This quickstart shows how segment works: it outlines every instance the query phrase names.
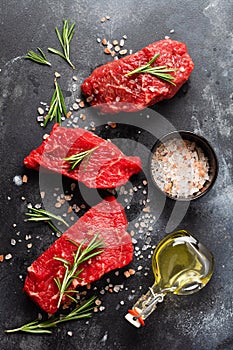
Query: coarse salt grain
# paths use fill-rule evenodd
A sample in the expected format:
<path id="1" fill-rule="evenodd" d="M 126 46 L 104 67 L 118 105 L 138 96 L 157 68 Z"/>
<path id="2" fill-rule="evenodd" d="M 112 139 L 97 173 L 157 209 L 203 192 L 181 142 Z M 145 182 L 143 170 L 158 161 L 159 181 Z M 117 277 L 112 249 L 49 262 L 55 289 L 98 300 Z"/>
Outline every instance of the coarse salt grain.
<path id="1" fill-rule="evenodd" d="M 15 239 L 11 239 L 11 245 L 14 246 L 16 245 L 16 240 Z"/>
<path id="2" fill-rule="evenodd" d="M 16 184 L 14 185 L 21 186 L 23 183 L 23 181 L 21 176 L 20 175 L 16 175 L 15 177 L 14 175 L 13 182 Z"/>
<path id="3" fill-rule="evenodd" d="M 9 260 L 12 259 L 12 254 L 8 253 L 9 254 L 5 255 L 5 260 Z"/>
<path id="4" fill-rule="evenodd" d="M 40 107 L 39 106 L 37 110 L 39 115 L 43 115 L 44 113 L 44 109 Z"/>

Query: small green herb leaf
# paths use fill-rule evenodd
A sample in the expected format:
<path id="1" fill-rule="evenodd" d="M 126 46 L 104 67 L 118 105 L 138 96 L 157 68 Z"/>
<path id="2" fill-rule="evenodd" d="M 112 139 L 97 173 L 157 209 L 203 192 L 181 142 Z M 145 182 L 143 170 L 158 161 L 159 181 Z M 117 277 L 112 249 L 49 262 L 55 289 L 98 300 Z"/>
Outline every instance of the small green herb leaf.
<path id="1" fill-rule="evenodd" d="M 25 59 L 29 59 L 37 63 L 46 65 L 51 66 L 51 63 L 47 60 L 46 56 L 42 50 L 42 49 L 38 47 L 37 50 L 38 50 L 40 54 L 38 54 L 35 52 L 31 50 L 28 52 L 26 56 L 24 56 Z"/>
<path id="2" fill-rule="evenodd" d="M 63 28 L 61 34 L 56 26 L 55 30 L 62 49 L 63 52 L 62 52 L 56 49 L 49 47 L 48 50 L 53 53 L 58 55 L 67 61 L 70 66 L 74 69 L 75 69 L 75 67 L 72 63 L 70 59 L 70 43 L 75 31 L 74 32 L 75 25 L 75 21 L 70 27 L 70 21 L 69 19 L 67 20 L 63 20 Z"/>
<path id="3" fill-rule="evenodd" d="M 65 107 L 64 97 L 63 95 L 60 87 L 56 80 L 54 82 L 55 86 L 55 90 L 52 97 L 50 104 L 50 107 L 48 113 L 45 118 L 44 123 L 44 127 L 49 123 L 47 122 L 54 120 L 55 120 L 60 126 L 62 122 L 62 118 L 63 114 L 65 117 L 67 113 L 66 105 Z"/>
<path id="4" fill-rule="evenodd" d="M 103 251 L 103 241 L 97 239 L 98 235 L 96 234 L 87 246 L 83 248 L 87 240 L 83 240 L 79 246 L 74 254 L 73 260 L 72 264 L 63 259 L 59 257 L 54 257 L 54 259 L 62 262 L 65 268 L 65 273 L 62 280 L 56 277 L 54 280 L 59 290 L 60 294 L 57 307 L 59 308 L 62 300 L 63 296 L 67 296 L 70 297 L 70 293 L 73 293 L 73 291 L 68 289 L 74 279 L 77 279 L 79 275 L 83 270 L 82 269 L 78 270 L 79 266 L 85 261 L 89 260 L 89 259 L 102 253 Z M 77 243 L 70 240 L 69 241 L 77 247 Z"/>
<path id="5" fill-rule="evenodd" d="M 24 214 L 28 216 L 29 217 L 25 220 L 27 221 L 40 222 L 40 221 L 47 222 L 54 231 L 57 232 L 61 233 L 61 231 L 52 223 L 52 219 L 61 222 L 68 227 L 69 227 L 68 223 L 63 219 L 59 216 L 54 215 L 54 214 L 43 209 L 30 208 L 30 211 Z"/>
<path id="6" fill-rule="evenodd" d="M 175 86 L 177 85 L 172 81 L 175 79 L 169 72 L 174 72 L 178 69 L 174 68 L 169 68 L 165 66 L 155 66 L 153 67 L 151 66 L 156 60 L 159 56 L 160 55 L 159 53 L 155 55 L 147 64 L 137 68 L 130 72 L 126 74 L 126 76 L 130 76 L 135 74 L 144 73 L 148 73 L 153 75 Z"/>
<path id="7" fill-rule="evenodd" d="M 81 161 L 85 159 L 88 160 L 91 155 L 99 146 L 97 146 L 93 148 L 86 151 L 80 152 L 63 159 L 64 160 L 69 162 L 71 166 L 70 169 L 70 171 L 75 169 L 81 162 Z"/>
<path id="8" fill-rule="evenodd" d="M 37 320 L 30 322 L 20 327 L 13 329 L 4 331 L 7 333 L 10 333 L 19 332 L 19 331 L 37 334 L 43 334 L 45 333 L 50 334 L 53 332 L 49 329 L 55 327 L 60 323 L 77 320 L 78 319 L 87 318 L 91 317 L 91 313 L 93 310 L 95 306 L 95 297 L 93 297 L 78 306 L 76 306 L 76 308 L 66 315 L 62 315 L 58 317 L 52 317 L 45 321 L 41 321 Z M 78 301 L 73 298 L 75 302 L 78 303 L 76 302 Z"/>

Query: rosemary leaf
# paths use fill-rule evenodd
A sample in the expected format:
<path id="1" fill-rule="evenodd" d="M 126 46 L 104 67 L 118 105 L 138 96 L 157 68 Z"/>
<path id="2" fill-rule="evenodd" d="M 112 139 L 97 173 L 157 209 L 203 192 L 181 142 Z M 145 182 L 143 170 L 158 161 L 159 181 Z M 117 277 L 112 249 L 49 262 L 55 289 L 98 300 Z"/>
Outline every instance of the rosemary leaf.
<path id="1" fill-rule="evenodd" d="M 88 161 L 88 159 L 91 155 L 99 146 L 97 146 L 93 148 L 86 151 L 80 152 L 65 158 L 62 160 L 68 161 L 70 164 L 70 171 L 75 169 L 81 162 L 83 160 L 86 158 Z"/>
<path id="2" fill-rule="evenodd" d="M 147 64 L 137 68 L 130 72 L 126 74 L 126 76 L 130 76 L 135 74 L 144 73 L 148 73 L 153 75 L 160 79 L 164 80 L 173 85 L 176 86 L 176 85 L 173 81 L 175 78 L 168 72 L 174 72 L 178 69 L 174 68 L 169 68 L 165 66 L 155 66 L 153 67 L 151 66 L 156 60 L 159 56 L 160 55 L 159 53 L 155 55 Z"/>
<path id="3" fill-rule="evenodd" d="M 37 63 L 46 65 L 51 66 L 51 63 L 47 60 L 46 56 L 42 50 L 41 48 L 37 47 L 38 52 L 39 50 L 40 55 L 35 52 L 31 50 L 28 52 L 26 56 L 24 56 L 25 59 L 29 59 Z"/>
<path id="4" fill-rule="evenodd" d="M 52 219 L 61 222 L 68 227 L 69 227 L 68 223 L 63 219 L 59 216 L 54 215 L 54 214 L 43 209 L 30 208 L 30 211 L 24 214 L 30 217 L 25 220 L 28 221 L 37 222 L 44 221 L 42 222 L 47 222 L 52 229 L 56 232 L 62 233 L 61 232 L 52 222 Z"/>
<path id="5" fill-rule="evenodd" d="M 57 307 L 59 308 L 62 300 L 63 296 L 69 296 L 73 292 L 68 289 L 74 279 L 78 278 L 79 274 L 83 271 L 82 269 L 78 270 L 79 266 L 84 262 L 97 255 L 101 254 L 103 251 L 103 241 L 97 239 L 98 235 L 96 234 L 87 246 L 84 249 L 83 247 L 86 242 L 84 239 L 78 247 L 74 255 L 72 264 L 62 258 L 58 257 L 54 257 L 54 259 L 62 262 L 65 268 L 65 273 L 62 279 L 60 279 L 57 277 L 54 279 L 57 286 L 60 294 Z M 69 241 L 77 247 L 77 243 L 70 240 Z"/>
<path id="6" fill-rule="evenodd" d="M 50 107 L 47 115 L 45 118 L 43 126 L 46 127 L 47 123 L 53 120 L 60 125 L 61 125 L 62 121 L 62 117 L 63 115 L 66 116 L 67 112 L 67 110 L 65 104 L 64 97 L 63 95 L 60 87 L 56 80 L 54 82 L 55 86 L 55 90 L 52 97 L 50 104 Z"/>
<path id="7" fill-rule="evenodd" d="M 74 34 L 75 22 L 69 27 L 70 23 L 70 22 L 69 18 L 68 20 L 63 20 L 63 28 L 61 34 L 56 26 L 55 31 L 56 33 L 62 49 L 62 52 L 56 49 L 49 47 L 48 50 L 53 53 L 58 55 L 67 61 L 70 66 L 74 69 L 75 69 L 75 67 L 71 61 L 70 58 L 70 43 L 72 38 Z"/>
<path id="8" fill-rule="evenodd" d="M 24 332 L 38 334 L 50 334 L 53 332 L 49 329 L 56 327 L 58 324 L 79 319 L 91 317 L 91 313 L 96 305 L 94 303 L 96 298 L 95 297 L 91 297 L 91 298 L 80 305 L 75 307 L 76 308 L 66 315 L 63 315 L 56 317 L 49 318 L 48 320 L 44 321 L 35 320 L 15 329 L 5 330 L 6 333 L 12 333 L 21 331 Z M 78 301 L 73 298 L 71 299 L 77 303 L 77 302 Z"/>

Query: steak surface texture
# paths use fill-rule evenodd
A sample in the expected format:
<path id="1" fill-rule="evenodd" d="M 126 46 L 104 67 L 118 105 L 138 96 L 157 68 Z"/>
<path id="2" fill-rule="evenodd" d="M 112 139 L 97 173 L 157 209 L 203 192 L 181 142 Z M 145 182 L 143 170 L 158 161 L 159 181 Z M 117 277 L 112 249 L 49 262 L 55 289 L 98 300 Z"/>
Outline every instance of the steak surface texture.
<path id="1" fill-rule="evenodd" d="M 103 113 L 115 113 L 123 111 L 128 112 L 133 112 L 141 110 L 162 100 L 172 98 L 180 88 L 188 79 L 194 67 L 193 62 L 187 51 L 186 44 L 169 39 L 165 39 L 151 44 L 138 52 L 117 60 L 108 63 L 95 69 L 92 73 L 83 83 L 81 87 L 84 94 L 92 106 L 98 106 Z M 157 53 L 161 54 L 151 66 L 164 66 L 176 69 L 176 71 L 170 73 L 174 78 L 175 86 L 148 73 L 141 73 L 128 76 L 126 74 L 137 68 L 147 64 Z"/>
<path id="2" fill-rule="evenodd" d="M 40 166 L 50 170 L 61 174 L 83 183 L 90 188 L 113 188 L 125 184 L 132 175 L 140 172 L 142 168 L 141 161 L 139 157 L 126 156 L 111 141 L 102 139 L 91 132 L 80 128 L 69 128 L 61 127 L 57 124 L 55 124 L 48 138 L 36 149 L 31 152 L 24 160 L 24 165 L 28 168 L 39 170 Z M 74 170 L 70 170 L 70 163 L 64 160 L 66 157 L 95 148 L 97 148 L 83 160 Z"/>
<path id="3" fill-rule="evenodd" d="M 81 264 L 79 268 L 83 270 L 79 276 L 82 279 L 75 279 L 68 289 L 74 290 L 79 285 L 85 285 L 99 279 L 104 274 L 112 270 L 125 266 L 132 260 L 133 252 L 133 248 L 131 238 L 127 231 L 127 220 L 122 206 L 112 196 L 93 207 L 87 212 L 40 256 L 32 264 L 28 269 L 28 274 L 25 282 L 24 289 L 29 296 L 46 312 L 52 314 L 56 312 L 59 298 L 59 291 L 54 279 L 56 276 L 62 280 L 65 270 L 63 263 L 54 259 L 54 257 L 61 257 L 72 263 L 74 253 L 78 248 L 68 240 L 74 241 L 79 245 L 84 239 L 88 239 L 84 246 L 85 247 L 97 233 L 98 239 L 102 239 L 104 244 L 104 251 L 100 254 Z M 62 301 L 62 304 L 68 300 L 66 296 Z"/>

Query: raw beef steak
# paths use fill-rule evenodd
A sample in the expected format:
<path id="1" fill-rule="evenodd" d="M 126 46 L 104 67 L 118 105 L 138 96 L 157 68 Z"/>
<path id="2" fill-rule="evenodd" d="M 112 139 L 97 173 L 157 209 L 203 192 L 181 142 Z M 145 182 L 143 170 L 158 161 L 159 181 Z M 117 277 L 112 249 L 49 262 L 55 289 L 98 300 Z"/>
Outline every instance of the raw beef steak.
<path id="1" fill-rule="evenodd" d="M 103 113 L 116 113 L 122 111 L 131 112 L 139 110 L 163 100 L 173 97 L 180 88 L 188 79 L 194 67 L 192 60 L 188 54 L 187 49 L 185 44 L 180 42 L 174 41 L 170 39 L 165 39 L 149 45 L 136 53 L 108 63 L 95 69 L 91 75 L 85 80 L 81 87 L 84 94 L 93 106 L 98 106 Z M 144 74 L 140 73 L 129 76 L 125 75 L 138 67 L 147 64 L 157 53 L 161 54 L 151 66 L 164 66 L 178 69 L 170 74 L 176 78 L 172 81 L 177 85 L 175 86 L 148 73 Z"/>
<path id="2" fill-rule="evenodd" d="M 108 197 L 108 198 L 92 208 L 85 214 L 42 254 L 28 269 L 28 275 L 26 279 L 24 289 L 28 294 L 42 309 L 51 314 L 56 313 L 59 296 L 59 291 L 54 279 L 56 277 L 63 278 L 65 270 L 63 263 L 54 259 L 54 257 L 61 257 L 72 262 L 74 252 L 78 248 L 67 239 L 70 239 L 80 245 L 83 239 L 87 239 L 87 245 L 96 233 L 98 233 L 98 239 L 103 239 L 104 243 L 104 251 L 99 255 L 86 262 L 82 263 L 83 272 L 78 276 L 83 279 L 77 279 L 72 282 L 70 289 L 74 290 L 79 285 L 85 285 L 99 279 L 104 274 L 112 270 L 125 266 L 132 260 L 133 250 L 132 243 L 130 235 L 126 232 L 127 224 L 127 220 L 122 206 L 118 203 L 114 197 Z M 62 299 L 63 303 L 67 300 Z"/>
<path id="3" fill-rule="evenodd" d="M 49 137 L 36 149 L 31 152 L 24 160 L 24 164 L 26 167 L 38 170 L 40 166 L 59 173 L 84 183 L 87 187 L 94 188 L 113 188 L 125 184 L 132 175 L 140 172 L 142 170 L 140 157 L 125 156 L 111 141 L 105 140 L 95 135 L 91 132 L 80 128 L 71 129 L 71 128 L 60 127 L 56 123 Z M 92 153 L 77 166 L 74 170 L 70 171 L 70 166 L 69 162 L 63 159 L 74 154 L 92 149 L 97 147 Z"/>

